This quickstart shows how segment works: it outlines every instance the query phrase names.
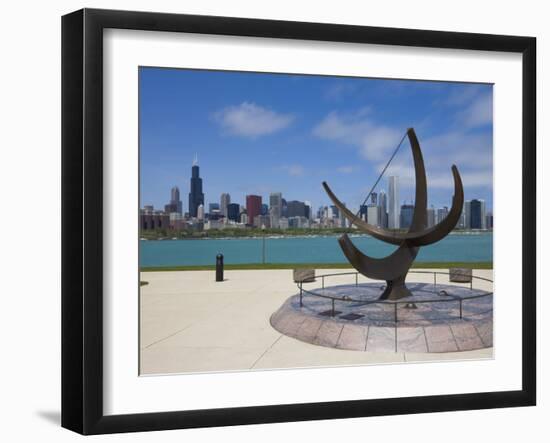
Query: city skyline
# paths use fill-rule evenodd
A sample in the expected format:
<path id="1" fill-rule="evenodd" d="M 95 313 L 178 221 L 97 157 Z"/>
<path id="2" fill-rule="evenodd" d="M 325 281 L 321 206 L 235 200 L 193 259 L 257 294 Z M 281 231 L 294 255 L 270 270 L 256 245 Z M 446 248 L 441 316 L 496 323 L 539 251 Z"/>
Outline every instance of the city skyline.
<path id="1" fill-rule="evenodd" d="M 284 198 L 282 192 L 274 191 L 266 191 L 265 193 L 255 194 L 245 194 L 243 201 L 237 201 L 232 197 L 233 193 L 229 192 L 222 192 L 218 198 L 214 197 L 210 200 L 206 198 L 206 194 L 201 194 L 202 202 L 197 202 L 196 207 L 200 205 L 210 210 L 215 204 L 221 215 L 227 217 L 227 206 L 230 204 L 237 204 L 241 207 L 247 208 L 246 202 L 248 197 L 253 197 L 260 196 L 263 202 L 269 202 L 268 207 L 279 206 L 281 205 L 280 200 L 284 200 L 287 202 L 298 201 L 306 203 L 314 210 L 323 207 L 333 207 L 333 203 L 327 198 L 327 201 L 318 205 L 312 204 L 310 200 L 299 198 L 292 199 Z M 360 204 L 357 206 L 347 206 L 351 209 L 359 213 L 362 207 L 366 208 L 372 204 L 385 209 L 388 220 L 388 226 L 390 226 L 390 211 L 387 200 L 390 193 L 390 202 L 395 200 L 396 221 L 393 225 L 400 225 L 399 219 L 401 207 L 403 206 L 414 205 L 414 199 L 400 199 L 399 190 L 399 176 L 391 176 L 387 178 L 387 193 L 385 188 L 381 187 L 379 192 L 373 192 L 369 197 L 370 203 L 365 200 L 365 204 Z M 164 203 L 157 205 L 150 203 L 143 204 L 140 208 L 153 207 L 157 210 L 162 210 L 167 213 L 174 212 L 178 212 L 181 214 L 189 213 L 190 217 L 196 217 L 196 212 L 191 211 L 183 205 L 183 201 L 179 201 L 177 207 L 174 195 L 179 196 L 181 191 L 178 185 L 174 185 L 170 190 L 170 200 L 168 204 Z M 194 160 L 192 166 L 191 183 L 195 180 L 200 180 L 200 185 L 202 190 L 202 177 L 198 177 L 200 165 Z M 433 209 L 437 210 L 448 209 L 449 205 L 437 206 L 428 201 L 427 210 Z M 469 200 L 464 201 L 479 200 L 485 203 L 484 212 L 492 214 L 492 209 L 487 207 L 485 200 L 474 197 Z M 279 218 L 281 215 L 281 208 L 279 207 L 277 211 Z M 395 191 L 391 191 L 393 182 L 394 184 Z M 194 172 L 198 175 L 193 176 Z M 178 210 L 174 209 L 175 206 Z"/>
<path id="2" fill-rule="evenodd" d="M 221 193 L 219 202 L 210 202 L 206 210 L 199 165 L 195 157 L 191 170 L 189 201 L 189 211 L 184 212 L 178 186 L 173 186 L 170 191 L 170 202 L 164 206 L 164 210 L 155 210 L 153 205 L 144 205 L 140 213 L 142 229 L 167 228 L 176 230 L 197 227 L 202 231 L 204 222 L 208 221 L 206 229 L 222 229 L 232 226 L 245 226 L 279 228 L 285 229 L 289 227 L 351 227 L 354 223 L 341 216 L 339 209 L 333 205 L 320 205 L 316 211 L 310 201 L 286 200 L 281 192 L 269 192 L 268 204 L 263 202 L 263 195 L 246 194 L 245 205 L 231 201 L 231 193 Z M 399 204 L 399 176 L 389 176 L 388 181 L 390 208 L 387 207 L 387 197 L 384 190 L 369 193 L 359 208 L 349 208 L 360 218 L 375 226 L 393 229 L 407 229 L 411 225 L 415 206 L 414 202 Z M 456 227 L 460 229 L 493 229 L 493 213 L 487 209 L 485 200 L 475 198 L 464 202 L 462 213 Z M 436 208 L 428 202 L 427 209 L 427 227 L 431 227 L 445 219 L 450 209 L 446 206 Z"/>
<path id="3" fill-rule="evenodd" d="M 266 202 L 270 192 L 281 192 L 287 200 L 311 201 L 314 208 L 331 204 L 320 185 L 323 180 L 329 181 L 349 207 L 358 208 L 388 157 L 388 151 L 396 146 L 407 127 L 415 126 L 425 155 L 428 180 L 429 203 L 437 207 L 450 206 L 452 196 L 450 164 L 455 162 L 463 175 L 466 199 L 480 198 L 486 201 L 487 210 L 492 210 L 492 86 L 486 85 L 263 74 L 140 68 L 140 207 L 149 204 L 161 209 L 166 202 L 166 189 L 177 185 L 182 195 L 190 193 L 189 166 L 198 153 L 203 175 L 208 178 L 204 183 L 204 205 L 219 203 L 222 192 L 231 194 L 231 201 L 245 205 L 246 195 L 263 195 Z M 400 205 L 414 199 L 414 181 L 408 143 L 404 143 L 381 183 L 386 183 L 389 176 L 400 176 Z M 376 192 L 385 191 L 391 201 L 389 185 L 377 186 Z"/>

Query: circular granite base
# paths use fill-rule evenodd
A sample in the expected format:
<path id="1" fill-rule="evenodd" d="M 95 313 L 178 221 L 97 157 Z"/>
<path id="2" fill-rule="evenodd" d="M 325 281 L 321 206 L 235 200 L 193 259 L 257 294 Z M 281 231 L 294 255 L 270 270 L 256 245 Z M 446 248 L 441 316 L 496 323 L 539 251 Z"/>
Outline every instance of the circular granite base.
<path id="1" fill-rule="evenodd" d="M 300 294 L 293 295 L 272 315 L 270 320 L 273 327 L 283 334 L 311 344 L 342 349 L 372 352 L 419 352 L 429 353 L 466 351 L 492 347 L 493 343 L 493 296 L 489 292 L 452 285 L 439 285 L 434 289 L 434 284 L 416 283 L 406 284 L 414 296 L 401 299 L 397 304 L 392 301 L 370 304 L 379 297 L 381 290 L 380 284 L 366 283 L 357 285 L 344 285 L 310 290 L 318 294 L 339 298 L 349 298 L 355 301 L 335 300 L 333 308 L 331 299 L 314 296 L 304 293 L 300 307 Z M 427 303 L 422 300 L 439 300 Z M 462 318 L 459 310 L 462 303 Z M 443 290 L 447 295 L 439 295 Z M 396 309 L 398 322 L 395 321 Z"/>

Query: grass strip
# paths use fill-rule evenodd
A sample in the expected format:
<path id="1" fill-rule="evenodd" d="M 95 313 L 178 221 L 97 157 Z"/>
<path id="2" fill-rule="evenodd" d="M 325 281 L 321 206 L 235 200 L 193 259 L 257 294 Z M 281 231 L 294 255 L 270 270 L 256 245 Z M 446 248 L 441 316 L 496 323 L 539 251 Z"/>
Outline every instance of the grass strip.
<path id="1" fill-rule="evenodd" d="M 228 264 L 224 265 L 224 270 L 266 270 L 311 268 L 314 269 L 353 269 L 348 263 L 252 263 L 250 264 Z M 459 267 L 475 269 L 493 269 L 493 262 L 414 262 L 412 268 L 448 269 L 452 267 Z M 141 267 L 139 271 L 143 272 L 189 271 L 210 270 L 215 270 L 215 265 L 184 265 L 180 266 Z"/>

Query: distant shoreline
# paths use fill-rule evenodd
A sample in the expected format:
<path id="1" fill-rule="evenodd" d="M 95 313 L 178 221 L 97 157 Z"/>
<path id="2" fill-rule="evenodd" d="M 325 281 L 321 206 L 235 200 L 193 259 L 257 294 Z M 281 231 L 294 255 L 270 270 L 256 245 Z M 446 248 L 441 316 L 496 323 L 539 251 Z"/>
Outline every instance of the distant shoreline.
<path id="1" fill-rule="evenodd" d="M 370 237 L 374 238 L 372 235 L 355 231 L 350 232 L 334 232 L 302 233 L 297 232 L 289 233 L 280 233 L 266 232 L 265 234 L 257 233 L 249 235 L 221 235 L 217 234 L 212 236 L 205 235 L 199 236 L 193 236 L 175 237 L 169 234 L 167 235 L 152 236 L 147 238 L 140 235 L 139 241 L 163 241 L 186 240 L 217 240 L 262 239 L 305 238 L 336 237 L 346 233 L 352 237 Z M 454 230 L 447 235 L 469 235 L 473 236 L 493 234 L 493 230 Z"/>

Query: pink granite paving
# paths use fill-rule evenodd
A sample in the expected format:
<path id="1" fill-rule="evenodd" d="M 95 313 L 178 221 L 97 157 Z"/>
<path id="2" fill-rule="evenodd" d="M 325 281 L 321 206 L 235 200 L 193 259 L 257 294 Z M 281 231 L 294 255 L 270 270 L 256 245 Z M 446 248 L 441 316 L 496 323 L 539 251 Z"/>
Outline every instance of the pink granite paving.
<path id="1" fill-rule="evenodd" d="M 464 316 L 460 318 L 459 303 L 454 299 L 449 299 L 447 303 L 419 303 L 416 309 L 407 309 L 404 303 L 398 304 L 398 323 L 394 321 L 395 310 L 393 304 L 375 304 L 347 303 L 337 300 L 336 316 L 324 315 L 330 308 L 330 299 L 310 297 L 304 299 L 301 307 L 299 301 L 299 296 L 295 295 L 287 300 L 271 317 L 271 325 L 281 333 L 301 341 L 315 345 L 341 349 L 371 352 L 438 353 L 479 350 L 493 346 L 492 298 L 483 297 L 465 301 L 464 305 L 468 304 Z M 459 288 L 462 293 L 468 294 L 467 289 Z M 344 318 L 350 314 L 356 314 L 350 317 Z"/>

